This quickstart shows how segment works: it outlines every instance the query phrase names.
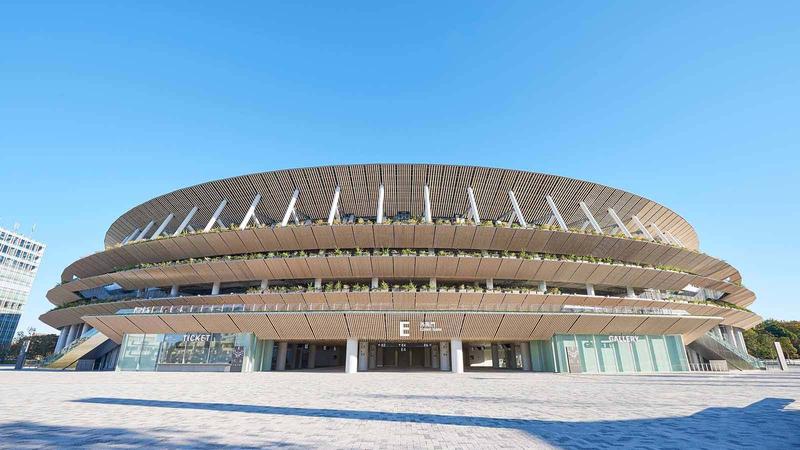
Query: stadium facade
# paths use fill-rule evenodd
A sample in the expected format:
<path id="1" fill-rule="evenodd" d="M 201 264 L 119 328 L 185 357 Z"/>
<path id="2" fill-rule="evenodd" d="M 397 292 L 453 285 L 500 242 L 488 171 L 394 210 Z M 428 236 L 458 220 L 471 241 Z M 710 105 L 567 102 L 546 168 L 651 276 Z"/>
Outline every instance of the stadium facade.
<path id="1" fill-rule="evenodd" d="M 704 370 L 725 359 L 733 368 L 746 369 L 758 365 L 747 352 L 741 332 L 762 320 L 747 309 L 756 296 L 742 284 L 740 272 L 724 261 L 699 251 L 699 239 L 689 222 L 665 206 L 631 193 L 590 182 L 539 173 L 483 167 L 424 164 L 366 164 L 279 170 L 214 181 L 174 191 L 134 207 L 116 220 L 105 235 L 105 249 L 74 262 L 63 271 L 61 282 L 46 295 L 55 306 L 40 319 L 61 331 L 55 354 L 46 363 L 51 367 L 104 370 L 175 371 L 258 371 L 303 369 L 355 371 L 398 370 L 519 370 L 583 373 L 641 373 Z"/>

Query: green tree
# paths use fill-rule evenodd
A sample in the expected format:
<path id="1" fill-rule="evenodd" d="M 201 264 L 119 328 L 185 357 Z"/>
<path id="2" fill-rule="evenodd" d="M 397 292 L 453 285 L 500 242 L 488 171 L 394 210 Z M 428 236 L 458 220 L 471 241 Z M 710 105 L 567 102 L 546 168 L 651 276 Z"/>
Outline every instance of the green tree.
<path id="1" fill-rule="evenodd" d="M 798 351 L 794 345 L 791 341 L 789 337 L 784 336 L 777 339 L 780 343 L 785 357 L 790 359 L 794 359 L 798 358 Z"/>

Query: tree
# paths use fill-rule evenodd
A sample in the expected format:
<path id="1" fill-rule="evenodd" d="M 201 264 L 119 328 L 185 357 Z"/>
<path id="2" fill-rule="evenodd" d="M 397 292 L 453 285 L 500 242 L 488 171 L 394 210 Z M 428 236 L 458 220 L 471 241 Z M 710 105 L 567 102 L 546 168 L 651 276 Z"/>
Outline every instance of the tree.
<path id="1" fill-rule="evenodd" d="M 798 351 L 793 344 L 789 338 L 785 336 L 778 338 L 778 342 L 779 342 L 783 351 L 785 357 L 789 359 L 794 359 L 798 358 Z"/>

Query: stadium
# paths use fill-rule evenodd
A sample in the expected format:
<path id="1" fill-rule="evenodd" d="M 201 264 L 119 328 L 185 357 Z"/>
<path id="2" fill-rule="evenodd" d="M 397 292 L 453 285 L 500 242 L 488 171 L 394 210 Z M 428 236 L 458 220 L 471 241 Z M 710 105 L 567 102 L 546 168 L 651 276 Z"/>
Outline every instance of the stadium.
<path id="1" fill-rule="evenodd" d="M 47 367 L 82 370 L 250 372 L 277 370 L 324 370 L 351 373 L 387 370 L 452 371 L 508 370 L 575 373 L 644 373 L 757 368 L 759 362 L 747 354 L 742 332 L 763 320 L 746 308 L 756 300 L 737 270 L 723 260 L 699 251 L 699 238 L 691 225 L 671 209 L 632 193 L 586 181 L 527 171 L 455 165 L 421 164 L 359 164 L 282 170 L 232 177 L 177 190 L 135 206 L 112 223 L 105 236 L 104 249 L 68 265 L 47 297 L 55 307 L 39 319 L 61 331 L 55 353 L 44 362 Z"/>

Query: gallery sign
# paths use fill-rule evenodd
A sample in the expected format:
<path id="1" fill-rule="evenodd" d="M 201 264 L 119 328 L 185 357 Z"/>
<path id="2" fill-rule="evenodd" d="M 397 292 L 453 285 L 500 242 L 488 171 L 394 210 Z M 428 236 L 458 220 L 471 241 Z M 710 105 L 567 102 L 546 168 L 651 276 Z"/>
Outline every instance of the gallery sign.
<path id="1" fill-rule="evenodd" d="M 610 335 L 612 336 L 608 336 L 608 341 L 613 342 L 626 342 L 624 343 L 632 342 L 636 342 L 638 341 L 640 337 L 639 336 L 625 335 Z"/>

